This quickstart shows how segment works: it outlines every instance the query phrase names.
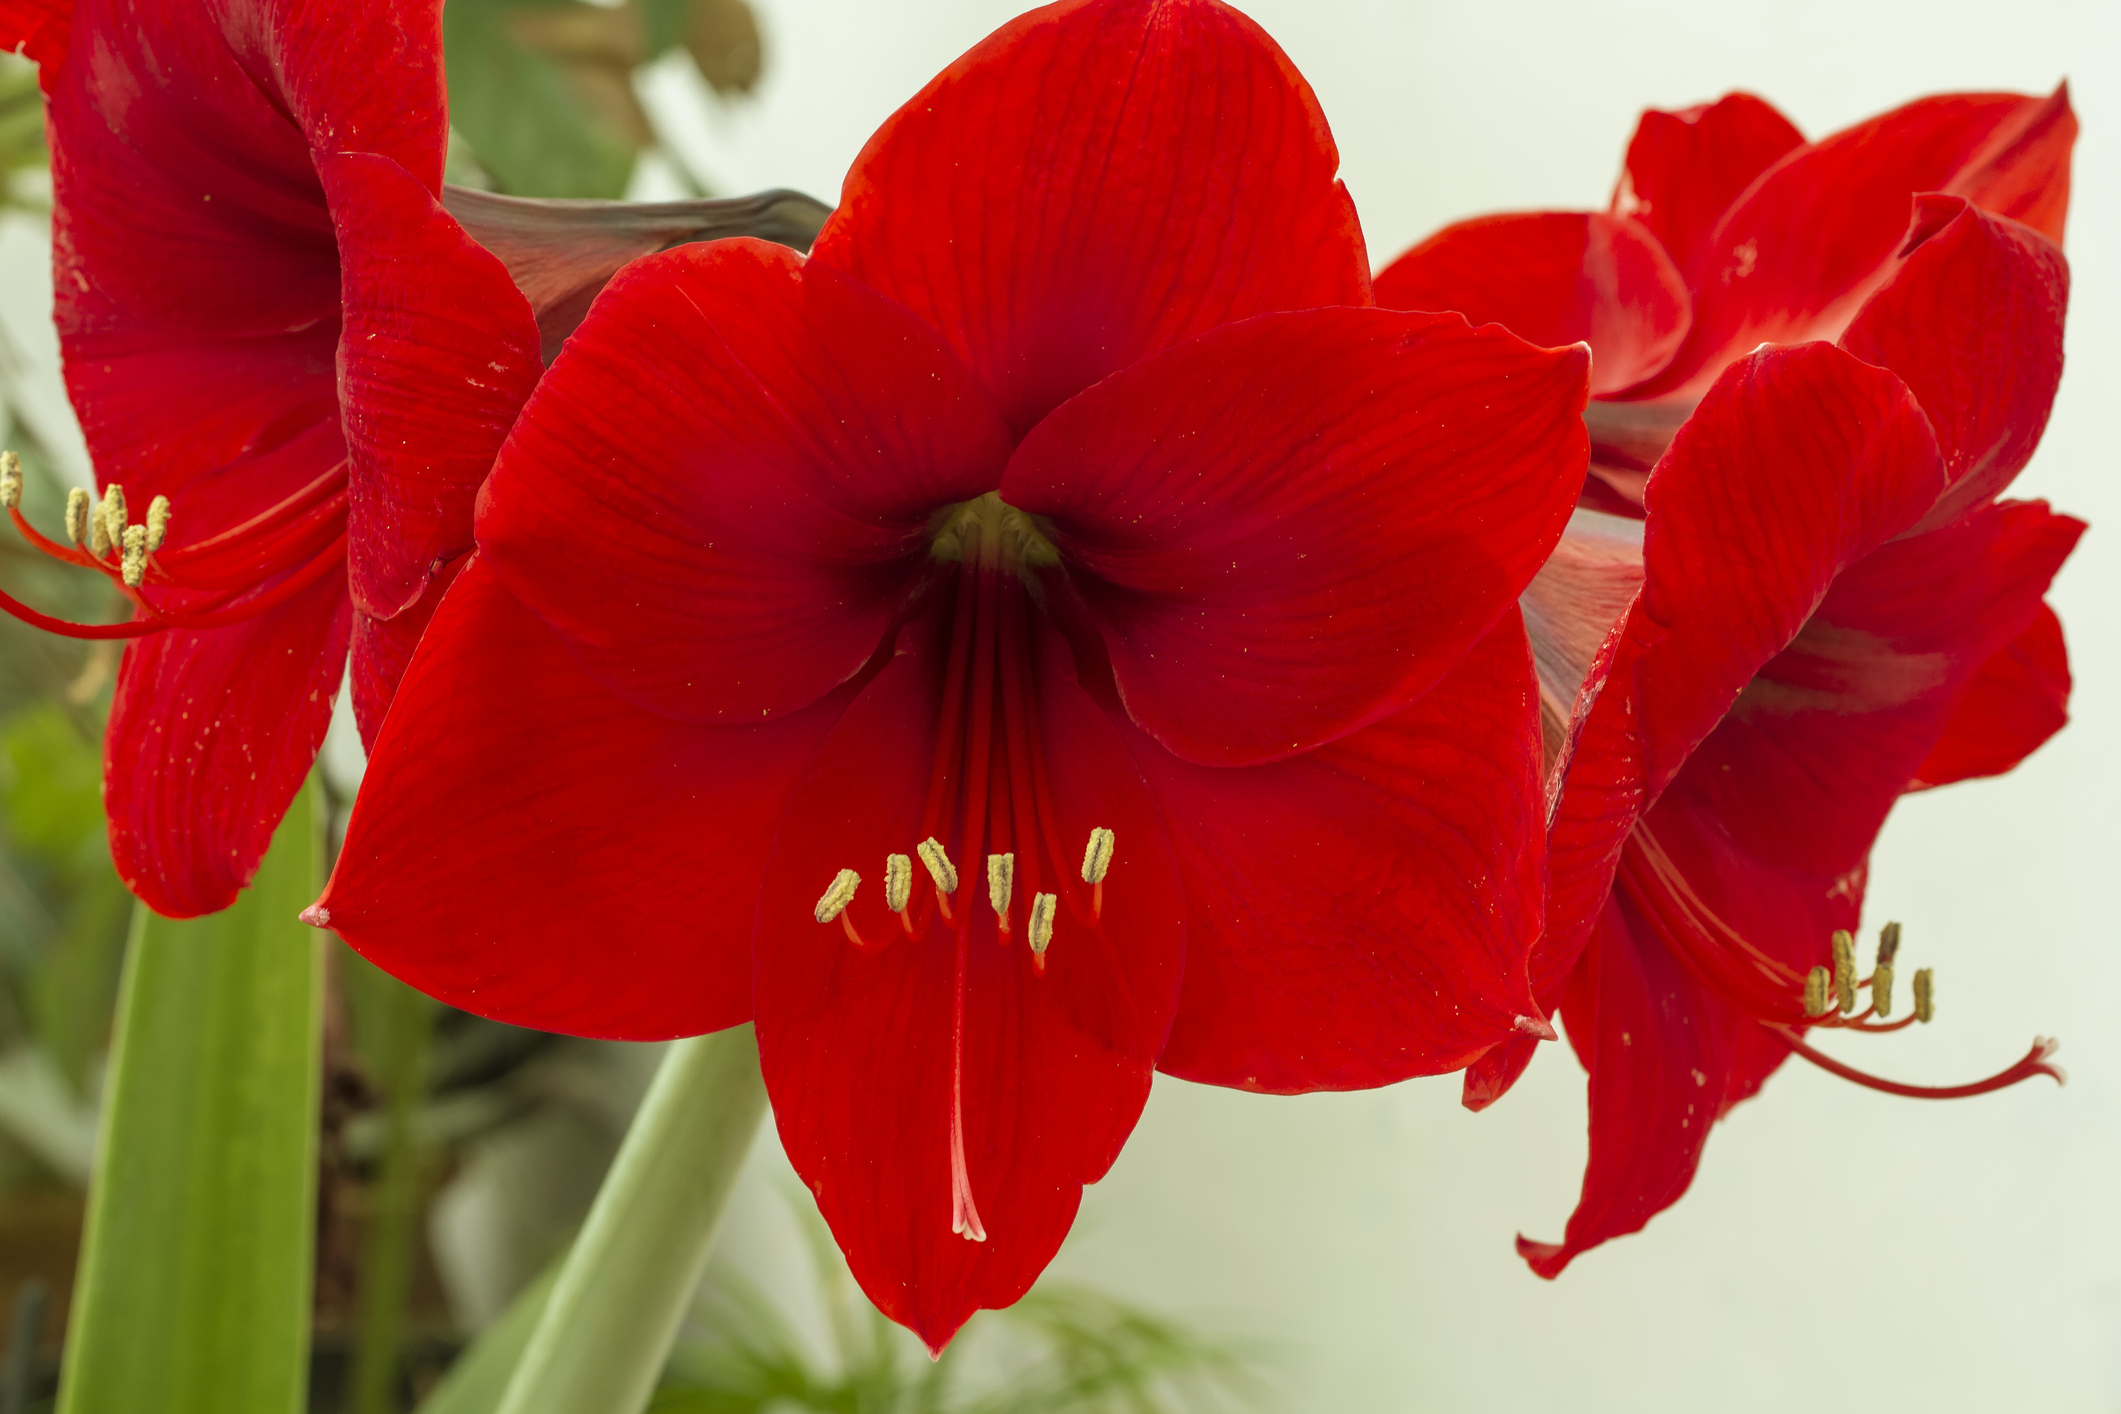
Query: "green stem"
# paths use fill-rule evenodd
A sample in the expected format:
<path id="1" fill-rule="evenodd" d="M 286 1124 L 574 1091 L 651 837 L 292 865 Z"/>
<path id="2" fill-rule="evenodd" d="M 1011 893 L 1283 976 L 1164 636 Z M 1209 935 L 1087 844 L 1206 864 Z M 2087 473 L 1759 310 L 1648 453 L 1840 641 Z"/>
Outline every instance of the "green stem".
<path id="1" fill-rule="evenodd" d="M 501 1404 L 500 1414 L 639 1414 L 652 1395 L 689 1300 L 703 1272 L 724 1209 L 766 1106 L 753 1028 L 748 1025 L 672 1043 L 602 1187 Z"/>
<path id="2" fill-rule="evenodd" d="M 420 1190 L 425 1157 L 415 1140 L 414 1121 L 424 1096 L 435 1004 L 427 997 L 348 953 L 347 966 L 364 970 L 358 1000 L 364 1046 L 384 1094 L 384 1150 L 363 1237 L 354 1360 L 350 1376 L 351 1414 L 395 1414 L 403 1334 L 417 1248 Z"/>
<path id="3" fill-rule="evenodd" d="M 295 800 L 251 886 L 223 913 L 178 922 L 138 909 L 123 973 L 101 1141 L 63 1365 L 59 1414 L 297 1414 L 306 1404 L 313 1283 L 322 1001 L 322 937 L 295 920 L 320 886 L 320 835 L 312 790 Z"/>

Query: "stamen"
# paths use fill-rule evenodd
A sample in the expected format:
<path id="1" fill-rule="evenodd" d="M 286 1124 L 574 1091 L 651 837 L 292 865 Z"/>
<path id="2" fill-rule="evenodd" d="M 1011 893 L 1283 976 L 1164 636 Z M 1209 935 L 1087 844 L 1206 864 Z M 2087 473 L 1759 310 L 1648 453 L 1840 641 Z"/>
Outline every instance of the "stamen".
<path id="1" fill-rule="evenodd" d="M 1036 893 L 1033 898 L 1028 920 L 1028 936 L 1036 970 L 1042 971 L 1044 956 L 1052 940 L 1054 919 L 1057 907 L 1057 895 L 1052 893 Z"/>
<path id="2" fill-rule="evenodd" d="M 1012 892 L 1015 856 L 1013 852 L 988 855 L 987 874 L 990 903 L 999 917 L 999 931 L 1005 935 L 1010 931 L 1008 915 Z"/>
<path id="3" fill-rule="evenodd" d="M 1104 827 L 1095 827 L 1090 833 L 1082 865 L 1081 876 L 1085 883 L 1095 885 L 1102 883 L 1112 861 L 1115 845 L 1114 831 Z"/>
<path id="4" fill-rule="evenodd" d="M 1932 1020 L 1934 1013 L 1933 986 L 1933 969 L 1924 968 L 1916 971 L 1913 980 L 1913 1013 L 1916 1020 L 1926 1024 Z"/>
<path id="5" fill-rule="evenodd" d="M 1890 1015 L 1894 977 L 1894 968 L 1881 960 L 1874 968 L 1870 989 L 1873 1009 L 1880 1018 Z"/>
<path id="6" fill-rule="evenodd" d="M 77 487 L 70 490 L 65 520 L 66 535 L 74 546 L 81 547 L 89 536 L 90 512 L 90 494 L 84 489 Z"/>
<path id="7" fill-rule="evenodd" d="M 917 846 L 917 854 L 933 879 L 938 895 L 938 906 L 945 922 L 954 920 L 948 899 L 957 891 L 959 880 L 955 869 L 939 841 L 931 836 Z"/>
<path id="8" fill-rule="evenodd" d="M 841 868 L 814 908 L 816 921 L 821 924 L 832 922 L 842 914 L 854 897 L 861 881 L 858 873 L 850 868 Z"/>
<path id="9" fill-rule="evenodd" d="M 13 509 L 19 506 L 22 494 L 23 478 L 18 455 L 11 450 L 0 451 L 0 508 Z"/>
<path id="10" fill-rule="evenodd" d="M 159 551 L 165 539 L 172 512 L 171 504 L 167 496 L 157 495 L 150 504 L 146 522 L 146 548 L 149 553 Z"/>
<path id="11" fill-rule="evenodd" d="M 905 911 L 910 899 L 912 879 L 910 858 L 902 853 L 887 856 L 885 882 L 885 894 L 887 907 L 891 912 L 898 913 Z"/>
<path id="12" fill-rule="evenodd" d="M 1808 975 L 1805 988 L 1804 1007 L 1807 1017 L 1823 1017 L 1832 1009 L 1829 999 L 1830 980 L 1828 970 L 1822 966 L 1815 966 Z"/>
<path id="13" fill-rule="evenodd" d="M 108 528 L 107 500 L 96 503 L 91 507 L 88 518 L 88 552 L 95 558 L 100 560 L 106 557 L 111 547 L 111 539 Z"/>
<path id="14" fill-rule="evenodd" d="M 131 589 L 139 587 L 144 577 L 146 562 L 148 530 L 144 525 L 131 525 L 122 532 L 122 550 L 121 577 L 124 584 Z"/>
<path id="15" fill-rule="evenodd" d="M 113 483 L 106 489 L 101 508 L 106 538 L 113 548 L 121 546 L 124 532 L 130 522 L 126 497 L 121 485 Z"/>
<path id="16" fill-rule="evenodd" d="M 1857 995 L 1854 944 L 1851 934 L 1845 930 L 1835 930 L 1831 939 L 1833 958 L 1833 986 L 1839 1010 L 1844 1014 L 1852 1013 L 1856 1008 Z"/>
<path id="17" fill-rule="evenodd" d="M 1901 924 L 1895 921 L 1886 923 L 1881 929 L 1878 948 L 1877 961 L 1880 966 L 1890 967 L 1895 961 L 1901 940 Z"/>

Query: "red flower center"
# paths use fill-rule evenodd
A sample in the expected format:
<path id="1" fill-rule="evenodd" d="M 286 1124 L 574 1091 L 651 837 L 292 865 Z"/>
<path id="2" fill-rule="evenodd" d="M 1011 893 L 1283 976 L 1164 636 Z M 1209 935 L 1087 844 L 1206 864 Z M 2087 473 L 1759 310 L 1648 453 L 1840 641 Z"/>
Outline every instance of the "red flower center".
<path id="1" fill-rule="evenodd" d="M 1804 974 L 1750 942 L 1700 897 L 1658 841 L 1647 821 L 1638 821 L 1623 850 L 1616 885 L 1694 976 L 1730 1006 L 1755 1020 L 1799 1056 L 1844 1079 L 1884 1092 L 1910 1098 L 1949 1099 L 1988 1093 L 2043 1074 L 2062 1082 L 2064 1072 L 2049 1059 L 2058 1043 L 2039 1037 L 2021 1060 L 1988 1078 L 1960 1085 L 1936 1087 L 1909 1085 L 1875 1076 L 1816 1051 L 1801 1039 L 1802 1027 L 1826 1027 L 1881 1034 L 1933 1019 L 1931 975 L 1927 968 L 1913 974 L 1913 1009 L 1899 1020 L 1889 1021 L 1900 929 L 1890 923 L 1881 935 L 1877 965 L 1870 976 L 1859 978 L 1852 937 L 1844 931 L 1833 935 L 1833 968 L 1815 967 Z M 1870 1003 L 1857 1011 L 1859 991 L 1869 991 Z"/>
<path id="2" fill-rule="evenodd" d="M 986 1239 L 965 1163 L 962 1088 L 967 964 L 978 888 L 964 877 L 984 858 L 985 906 L 995 914 L 998 940 L 1006 947 L 1025 942 L 1034 974 L 1043 975 L 1047 950 L 1058 936 L 1095 937 L 1102 947 L 1105 881 L 1117 847 L 1113 830 L 1096 826 L 1082 845 L 1060 836 L 1038 720 L 1031 629 L 1036 572 L 1059 564 L 1059 553 L 1037 522 L 991 493 L 939 512 L 930 548 L 934 559 L 958 566 L 933 613 L 949 616 L 950 632 L 934 758 L 917 838 L 884 859 L 882 891 L 886 920 L 858 926 L 853 907 L 864 878 L 857 867 L 842 867 L 816 905 L 815 918 L 825 926 L 837 921 L 855 947 L 877 951 L 891 944 L 893 926 L 917 941 L 939 927 L 955 950 L 950 1144 L 953 1230 L 976 1242 Z M 916 888 L 916 859 L 932 887 Z"/>
<path id="3" fill-rule="evenodd" d="M 79 624 L 49 617 L 0 592 L 0 605 L 16 617 L 48 631 L 83 639 L 132 639 L 176 628 L 208 630 L 244 621 L 287 601 L 342 565 L 346 559 L 348 479 L 344 460 L 282 501 L 232 527 L 186 545 L 168 547 L 164 542 L 175 511 L 167 497 L 154 497 L 143 521 L 133 522 L 122 486 L 113 483 L 99 502 L 79 488 L 71 494 L 65 523 L 69 544 L 56 543 L 35 529 L 20 512 L 21 475 L 10 452 L 0 474 L 0 497 L 20 534 L 48 557 L 106 574 L 134 605 L 135 617 L 129 622 L 103 625 Z"/>

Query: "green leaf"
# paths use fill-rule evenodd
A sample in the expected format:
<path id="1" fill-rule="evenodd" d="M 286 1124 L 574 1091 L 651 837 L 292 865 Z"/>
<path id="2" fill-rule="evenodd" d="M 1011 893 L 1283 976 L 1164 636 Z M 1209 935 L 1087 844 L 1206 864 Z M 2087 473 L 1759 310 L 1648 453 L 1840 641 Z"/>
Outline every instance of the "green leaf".
<path id="1" fill-rule="evenodd" d="M 565 1249 L 550 1262 L 545 1270 L 518 1294 L 505 1312 L 481 1333 L 475 1342 L 455 1360 L 445 1377 L 418 1407 L 417 1414 L 494 1414 L 542 1316 L 567 1257 Z"/>
<path id="2" fill-rule="evenodd" d="M 318 1132 L 322 937 L 295 919 L 319 888 L 321 838 L 312 786 L 298 796 L 249 889 L 223 913 L 179 923 L 137 910 L 121 990 L 98 1173 L 94 1181 L 62 1377 L 58 1414 L 297 1414 L 306 1404 Z"/>
<path id="3" fill-rule="evenodd" d="M 635 144 L 590 113 L 561 63 L 522 44 L 509 23 L 519 11 L 540 8 L 514 0 L 449 0 L 444 11 L 444 47 L 452 125 L 470 145 L 480 165 L 509 193 L 522 196 L 615 198 L 623 194 L 632 170 Z"/>

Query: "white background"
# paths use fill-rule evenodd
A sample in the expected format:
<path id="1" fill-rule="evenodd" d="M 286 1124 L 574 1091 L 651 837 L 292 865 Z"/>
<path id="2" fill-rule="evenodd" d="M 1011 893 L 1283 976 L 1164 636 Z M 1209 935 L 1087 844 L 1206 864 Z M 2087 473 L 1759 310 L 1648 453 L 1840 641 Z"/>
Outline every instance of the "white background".
<path id="1" fill-rule="evenodd" d="M 1390 3 L 1384 0 L 1257 0 L 1246 8 L 1283 44 L 1320 94 L 1379 264 L 1449 219 L 1502 208 L 1603 205 L 1637 112 L 1751 88 L 1817 136 L 1922 94 L 1964 87 L 2044 92 L 2068 76 L 2083 125 L 2067 244 L 2075 267 L 2067 376 L 2043 450 L 2018 486 L 2094 523 L 2055 591 L 2078 673 L 2074 725 L 2014 776 L 1906 801 L 1889 824 L 1875 859 L 1870 918 L 1905 920 L 1910 964 L 1938 969 L 1939 1021 L 1891 1039 L 1841 1038 L 1836 1051 L 1896 1077 L 1937 1084 L 1985 1074 L 2016 1058 L 2036 1032 L 2061 1034 L 2071 1080 L 1953 1104 L 1892 1100 L 1794 1063 L 1718 1129 L 1691 1194 L 1647 1230 L 1586 1256 L 1553 1285 L 1530 1276 L 1510 1249 L 1515 1231 L 1557 1239 L 1576 1192 L 1584 1150 L 1582 1073 L 1554 1047 L 1507 1100 L 1482 1116 L 1461 1111 L 1455 1077 L 1356 1095 L 1269 1099 L 1164 1082 L 1112 1176 L 1093 1189 L 1055 1272 L 1278 1343 L 1292 1406 L 1307 1411 L 2121 1410 L 2121 1037 L 2110 1020 L 2121 991 L 2116 878 L 2121 875 L 2121 640 L 2112 607 L 2121 602 L 2121 491 L 2121 8 L 2111 3 L 1878 3 L 1874 0 Z M 646 87 L 687 153 L 724 191 L 789 184 L 829 199 L 866 134 L 930 75 L 1022 6 L 966 0 L 759 0 L 769 22 L 770 72 L 760 100 L 738 111 L 702 104 L 673 68 Z M 773 1205 L 754 1192 L 735 1225 Z"/>

